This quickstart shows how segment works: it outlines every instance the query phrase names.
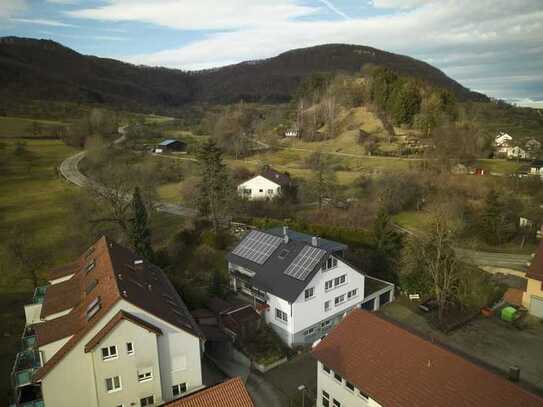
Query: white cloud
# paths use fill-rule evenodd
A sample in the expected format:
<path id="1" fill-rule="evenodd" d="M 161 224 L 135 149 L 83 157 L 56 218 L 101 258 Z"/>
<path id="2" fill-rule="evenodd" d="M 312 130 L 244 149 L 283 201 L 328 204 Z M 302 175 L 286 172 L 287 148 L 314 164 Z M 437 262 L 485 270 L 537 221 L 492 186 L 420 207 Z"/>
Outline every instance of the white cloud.
<path id="1" fill-rule="evenodd" d="M 46 19 L 37 19 L 15 18 L 11 18 L 10 21 L 21 23 L 34 24 L 47 26 L 64 27 L 76 27 L 75 25 L 64 23 L 60 21 L 56 20 Z"/>
<path id="2" fill-rule="evenodd" d="M 0 0 L 0 19 L 4 18 L 8 18 L 26 10 L 28 6 L 25 0 Z"/>
<path id="3" fill-rule="evenodd" d="M 67 12 L 69 16 L 106 21 L 136 21 L 149 23 L 181 30 L 211 30 L 238 29 L 283 21 L 316 13 L 319 8 L 298 5 L 288 0 L 231 0 L 218 2 L 214 0 L 156 0 L 152 1 L 142 0 L 107 0 L 108 4 L 99 7 L 76 10 Z"/>

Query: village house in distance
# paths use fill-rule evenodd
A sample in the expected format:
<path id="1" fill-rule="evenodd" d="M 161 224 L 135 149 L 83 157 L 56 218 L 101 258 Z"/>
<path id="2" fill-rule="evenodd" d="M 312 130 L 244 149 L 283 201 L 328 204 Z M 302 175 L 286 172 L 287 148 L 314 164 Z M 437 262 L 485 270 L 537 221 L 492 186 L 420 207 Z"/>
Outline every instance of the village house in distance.
<path id="1" fill-rule="evenodd" d="M 346 312 L 355 308 L 362 308 L 372 311 L 394 299 L 394 284 L 370 277 L 347 263 L 342 254 L 349 248 L 344 244 L 293 231 L 284 227 L 265 231 L 251 230 L 227 256 L 228 265 L 231 275 L 231 286 L 235 291 L 248 295 L 259 309 L 265 309 L 264 314 L 265 322 L 271 326 L 288 346 L 305 345 L 310 344 L 327 333 L 342 318 Z"/>
<path id="2" fill-rule="evenodd" d="M 439 345 L 426 340 L 373 313 L 358 309 L 351 312 L 323 339 L 314 344 L 312 354 L 317 360 L 317 406 L 330 407 L 352 407 L 356 406 L 387 407 L 413 406 L 422 407 L 539 407 L 543 405 L 543 398 L 456 354 Z"/>
<path id="3" fill-rule="evenodd" d="M 291 182 L 290 178 L 287 174 L 279 172 L 268 166 L 265 166 L 259 174 L 244 182 L 238 185 L 237 189 L 239 194 L 243 197 L 249 200 L 268 199 L 272 199 L 280 196 L 284 189 L 290 186 Z"/>
<path id="4" fill-rule="evenodd" d="M 103 237 L 94 244 L 76 261 L 49 273 L 49 285 L 36 289 L 32 304 L 25 306 L 26 326 L 22 339 L 23 349 L 17 356 L 13 372 L 13 379 L 17 406 L 41 407 L 151 406 L 175 399 L 202 388 L 201 350 L 203 346 L 203 335 L 169 280 L 159 268 L 143 260 L 132 252 Z"/>

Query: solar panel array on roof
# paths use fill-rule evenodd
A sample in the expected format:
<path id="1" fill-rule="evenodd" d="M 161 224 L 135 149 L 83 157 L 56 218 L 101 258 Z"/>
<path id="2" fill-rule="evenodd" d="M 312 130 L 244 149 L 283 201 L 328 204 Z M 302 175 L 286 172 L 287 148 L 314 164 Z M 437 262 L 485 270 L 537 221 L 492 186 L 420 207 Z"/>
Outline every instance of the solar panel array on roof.
<path id="1" fill-rule="evenodd" d="M 309 246 L 305 246 L 296 257 L 285 271 L 284 274 L 288 275 L 302 281 L 306 279 L 311 272 L 320 261 L 326 252 L 320 248 Z"/>
<path id="2" fill-rule="evenodd" d="M 283 240 L 282 238 L 258 231 L 254 230 L 248 234 L 232 252 L 233 254 L 259 264 L 263 264 L 279 246 Z"/>

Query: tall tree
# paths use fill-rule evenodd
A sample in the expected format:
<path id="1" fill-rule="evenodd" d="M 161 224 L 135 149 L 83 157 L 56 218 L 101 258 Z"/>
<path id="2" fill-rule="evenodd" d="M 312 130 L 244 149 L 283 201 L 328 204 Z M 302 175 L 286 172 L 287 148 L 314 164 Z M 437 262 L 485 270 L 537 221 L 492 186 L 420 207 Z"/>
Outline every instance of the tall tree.
<path id="1" fill-rule="evenodd" d="M 511 238 L 515 231 L 517 217 L 513 213 L 501 199 L 495 190 L 491 190 L 486 197 L 483 211 L 480 218 L 481 220 L 480 230 L 485 240 L 491 244 L 500 244 Z"/>
<path id="2" fill-rule="evenodd" d="M 139 187 L 135 187 L 133 195 L 131 205 L 133 213 L 133 217 L 130 222 L 129 231 L 129 235 L 132 246 L 137 254 L 152 262 L 154 255 L 151 242 L 151 231 L 148 224 L 148 218 L 147 211 L 141 196 Z"/>
<path id="3" fill-rule="evenodd" d="M 330 196 L 336 184 L 336 175 L 333 166 L 333 162 L 330 156 L 322 154 L 321 152 L 314 152 L 309 158 L 309 165 L 313 172 L 313 183 L 318 202 L 319 209 L 322 208 L 324 199 Z"/>
<path id="4" fill-rule="evenodd" d="M 418 275 L 420 280 L 429 286 L 431 294 L 435 297 L 438 307 L 438 318 L 441 323 L 444 318 L 444 314 L 449 304 L 455 300 L 457 288 L 465 267 L 458 259 L 454 250 L 454 244 L 461 224 L 449 206 L 443 205 L 433 209 L 430 213 L 430 218 L 427 224 L 415 235 L 410 236 L 402 254 L 402 273 L 406 275 Z"/>
<path id="5" fill-rule="evenodd" d="M 202 147 L 198 153 L 198 157 L 201 175 L 201 181 L 199 185 L 198 198 L 198 208 L 201 216 L 207 217 L 212 223 L 215 233 L 219 233 L 221 218 L 226 215 L 228 208 L 228 177 L 225 165 L 222 158 L 223 152 L 213 140 L 208 140 Z"/>
<path id="6" fill-rule="evenodd" d="M 38 249 L 28 234 L 17 228 L 10 232 L 5 245 L 6 250 L 7 262 L 11 270 L 16 270 L 19 274 L 18 279 L 29 279 L 32 283 L 33 289 L 39 286 L 39 276 L 38 272 L 40 268 L 44 266 L 47 260 L 46 253 Z"/>

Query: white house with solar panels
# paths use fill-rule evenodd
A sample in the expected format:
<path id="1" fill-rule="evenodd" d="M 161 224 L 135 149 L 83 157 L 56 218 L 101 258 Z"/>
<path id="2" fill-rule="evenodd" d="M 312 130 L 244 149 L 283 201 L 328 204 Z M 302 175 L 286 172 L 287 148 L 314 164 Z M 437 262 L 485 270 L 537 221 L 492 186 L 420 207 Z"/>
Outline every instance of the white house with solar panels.
<path id="1" fill-rule="evenodd" d="M 232 289 L 244 296 L 248 296 L 258 310 L 264 309 L 265 321 L 275 330 L 288 346 L 311 344 L 317 339 L 322 337 L 335 325 L 340 321 L 345 313 L 354 308 L 361 308 L 375 310 L 394 299 L 394 284 L 368 276 L 345 261 L 343 256 L 348 247 L 341 243 L 293 231 L 284 227 L 263 231 L 251 230 L 227 256 L 229 270 L 231 275 L 230 281 Z"/>

